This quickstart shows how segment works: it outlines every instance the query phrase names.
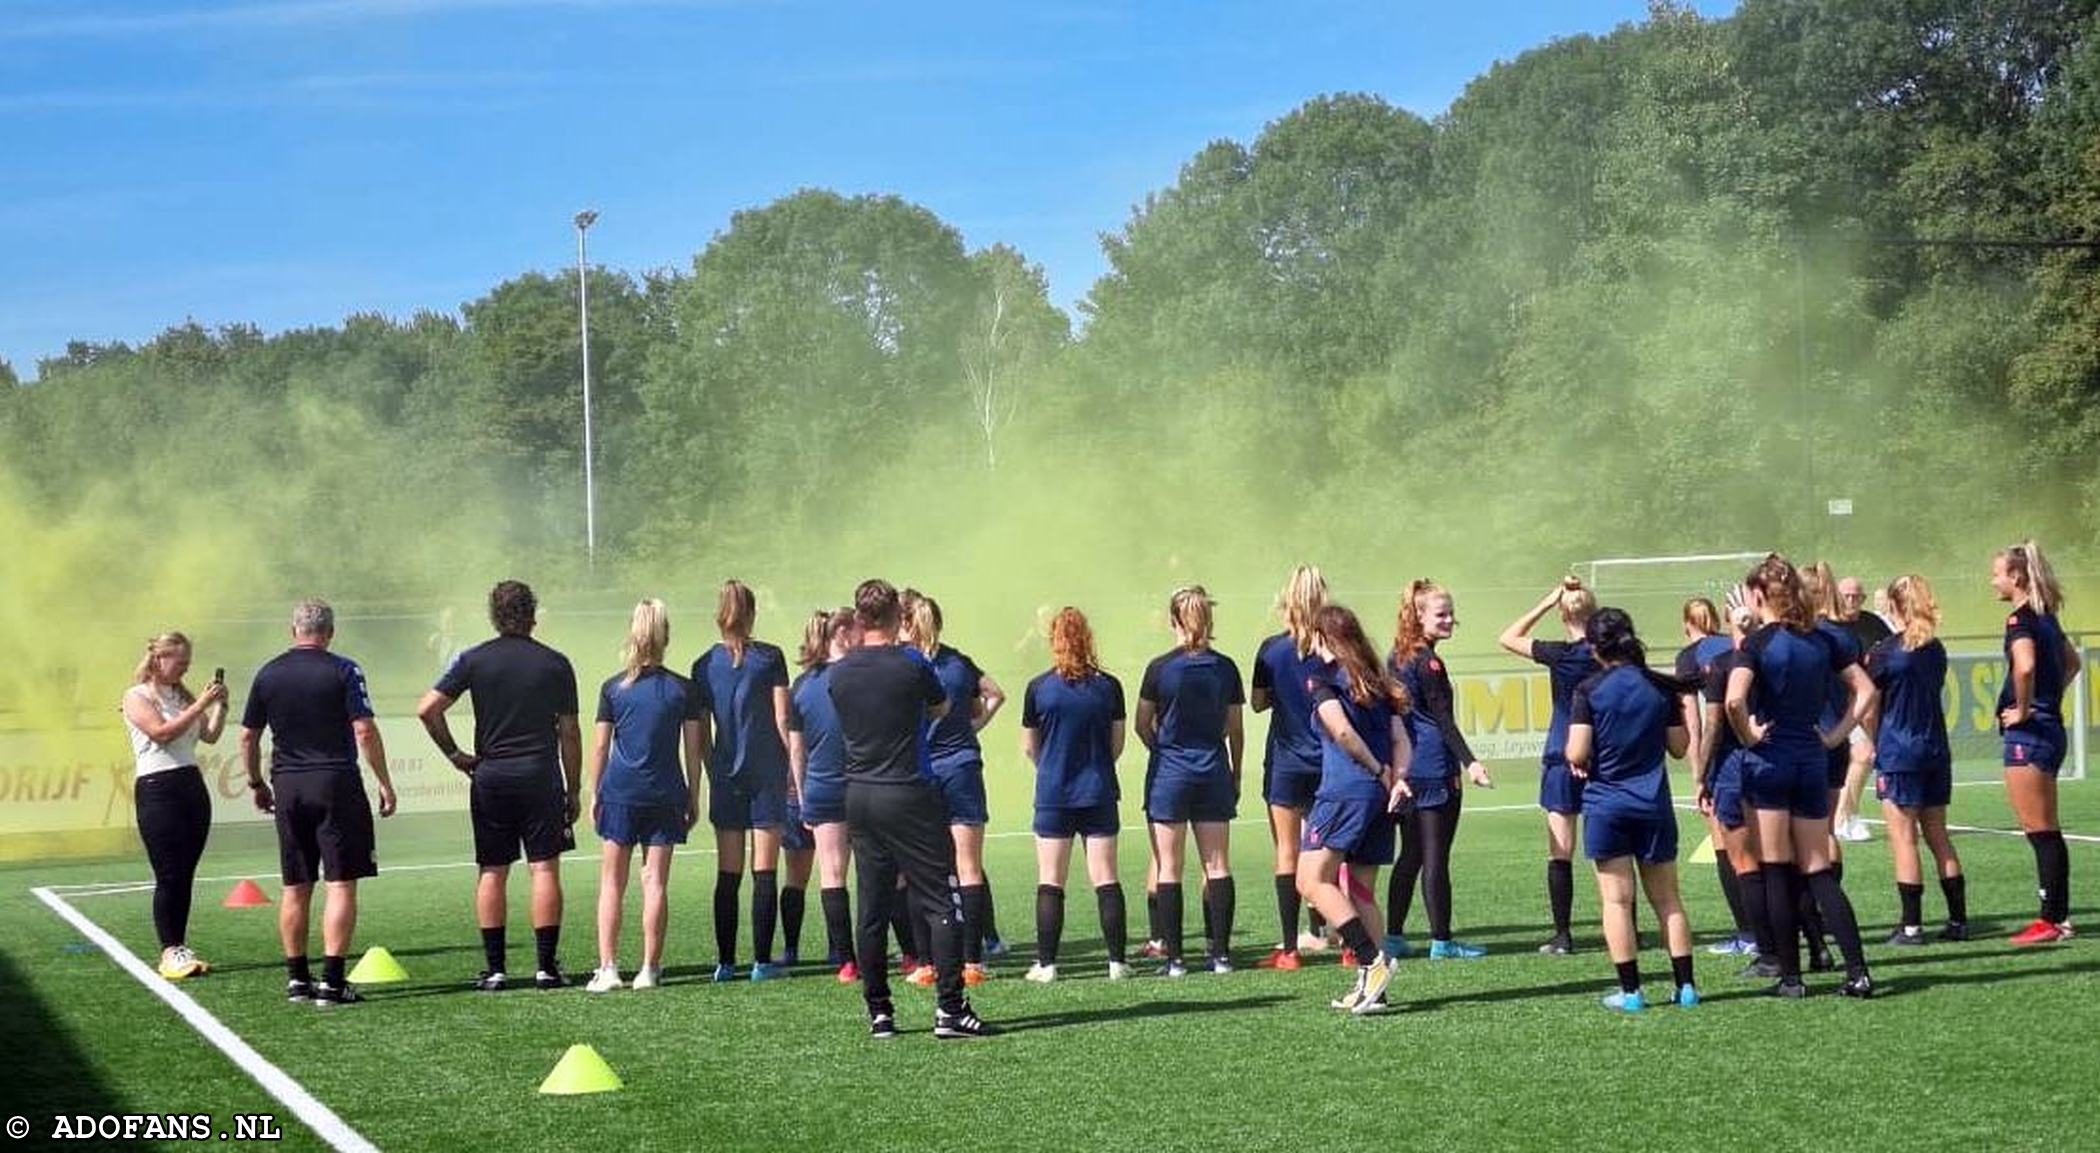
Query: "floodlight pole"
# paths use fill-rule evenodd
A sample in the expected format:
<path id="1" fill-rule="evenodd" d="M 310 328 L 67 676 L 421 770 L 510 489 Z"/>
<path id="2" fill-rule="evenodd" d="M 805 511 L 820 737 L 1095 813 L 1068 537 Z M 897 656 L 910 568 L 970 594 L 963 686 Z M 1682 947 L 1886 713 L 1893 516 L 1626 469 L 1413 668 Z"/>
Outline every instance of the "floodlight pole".
<path id="1" fill-rule="evenodd" d="M 587 282 L 586 232 L 597 218 L 597 212 L 587 209 L 576 214 L 573 219 L 577 238 L 577 266 L 582 369 L 583 445 L 583 469 L 585 493 L 587 563 L 595 569 L 595 495 Z"/>

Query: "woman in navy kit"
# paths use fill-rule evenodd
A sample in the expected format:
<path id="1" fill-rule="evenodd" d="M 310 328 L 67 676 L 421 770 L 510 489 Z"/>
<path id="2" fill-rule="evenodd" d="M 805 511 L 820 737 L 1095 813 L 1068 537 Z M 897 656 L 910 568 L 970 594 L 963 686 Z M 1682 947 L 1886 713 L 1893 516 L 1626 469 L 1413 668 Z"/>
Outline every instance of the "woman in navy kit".
<path id="1" fill-rule="evenodd" d="M 794 793 L 800 800 L 800 818 L 811 831 L 817 860 L 820 905 L 826 929 L 829 963 L 837 965 L 836 977 L 841 984 L 858 981 L 847 874 L 851 858 L 849 834 L 844 821 L 843 747 L 836 714 L 823 678 L 827 668 L 853 646 L 857 635 L 855 615 L 850 607 L 831 612 L 817 611 L 807 624 L 798 662 L 803 670 L 791 685 L 788 748 Z"/>
<path id="2" fill-rule="evenodd" d="M 1087 874 L 1094 887 L 1111 980 L 1128 977 L 1126 901 L 1118 876 L 1117 847 L 1119 789 L 1114 768 L 1125 741 L 1125 699 L 1120 681 L 1100 668 L 1088 620 L 1077 608 L 1065 607 L 1052 618 L 1049 628 L 1052 668 L 1033 679 L 1024 691 L 1021 740 L 1022 752 L 1036 767 L 1034 823 L 1038 864 L 1036 900 L 1037 958 L 1024 979 L 1042 984 L 1055 980 L 1065 912 L 1065 888 L 1075 836 L 1084 839 Z"/>
<path id="3" fill-rule="evenodd" d="M 1750 607 L 1763 624 L 1745 642 L 1729 675 L 1726 699 L 1727 716 L 1745 750 L 1745 792 L 1756 818 L 1770 932 L 1779 954 L 1779 979 L 1770 992 L 1791 999 L 1805 995 L 1795 937 L 1800 925 L 1800 892 L 1804 887 L 1837 939 L 1848 970 L 1840 992 L 1852 997 L 1869 998 L 1874 992 L 1852 907 L 1831 867 L 1829 753 L 1843 750 L 1850 731 L 1875 704 L 1877 693 L 1864 671 L 1817 625 L 1798 571 L 1783 557 L 1772 553 L 1745 581 Z M 1830 697 L 1830 681 L 1843 678 L 1851 706 L 1833 728 L 1818 723 Z"/>
<path id="4" fill-rule="evenodd" d="M 984 827 L 988 819 L 982 750 L 977 734 L 992 721 L 1007 699 L 999 685 L 966 655 L 940 641 L 944 621 L 938 603 L 908 588 L 904 593 L 903 641 L 927 658 L 950 703 L 945 713 L 927 726 L 925 750 L 949 806 L 963 924 L 965 983 L 974 986 L 987 977 L 983 962 L 991 918 L 990 889 L 983 865 Z M 926 984 L 934 975 L 922 965 Z"/>
<path id="5" fill-rule="evenodd" d="M 703 759 L 705 708 L 692 684 L 662 666 L 670 632 L 663 602 L 652 598 L 637 604 L 623 651 L 624 672 L 607 680 L 600 689 L 594 734 L 587 760 L 593 795 L 593 822 L 602 843 L 598 909 L 598 968 L 586 987 L 592 993 L 606 993 L 622 986 L 616 957 L 623 905 L 634 847 L 643 846 L 643 958 L 632 984 L 638 990 L 659 985 L 667 919 L 667 884 L 674 849 L 698 820 L 697 780 Z"/>
<path id="6" fill-rule="evenodd" d="M 1547 668 L 1552 711 L 1542 755 L 1539 804 L 1546 814 L 1548 836 L 1547 887 L 1554 934 L 1538 949 L 1542 953 L 1562 956 L 1572 951 L 1571 923 L 1573 894 L 1572 859 L 1583 807 L 1583 782 L 1571 771 L 1564 751 L 1573 689 L 1596 669 L 1596 661 L 1582 630 L 1596 608 L 1595 596 L 1573 575 L 1565 577 L 1530 610 L 1503 630 L 1497 641 L 1503 649 Z M 1550 612 L 1557 611 L 1569 640 L 1562 642 L 1534 640 L 1527 635 Z"/>
<path id="7" fill-rule="evenodd" d="M 1596 869 L 1607 949 L 1617 970 L 1619 991 L 1602 999 L 1606 1008 L 1633 1013 L 1643 1008 L 1634 917 L 1636 875 L 1661 925 L 1671 962 L 1675 1004 L 1688 1007 L 1699 1003 L 1694 983 L 1691 931 L 1680 899 L 1676 865 L 1678 834 L 1664 756 L 1683 758 L 1691 743 L 1680 698 L 1689 687 L 1647 671 L 1645 651 L 1626 612 L 1613 607 L 1596 611 L 1586 623 L 1586 638 L 1603 667 L 1580 683 L 1572 695 L 1565 751 L 1571 770 L 1587 782 L 1584 849 Z"/>
<path id="8" fill-rule="evenodd" d="M 1272 711 L 1265 744 L 1263 790 L 1275 852 L 1275 886 L 1281 929 L 1280 943 L 1258 967 L 1290 970 L 1300 968 L 1299 949 L 1324 947 L 1319 910 L 1313 908 L 1314 932 L 1300 938 L 1300 895 L 1297 874 L 1303 823 L 1321 779 L 1321 744 L 1312 719 L 1311 686 L 1331 673 L 1327 661 L 1314 652 L 1314 617 L 1326 603 L 1327 587 L 1319 568 L 1302 564 L 1293 571 L 1278 601 L 1286 630 L 1263 640 L 1253 664 L 1249 705 L 1255 713 Z"/>
<path id="9" fill-rule="evenodd" d="M 778 906 L 777 865 L 787 815 L 789 686 L 785 657 L 778 647 L 752 638 L 756 609 L 754 593 L 740 581 L 728 580 L 721 587 L 715 619 L 722 639 L 693 663 L 691 681 L 710 712 L 713 730 L 706 762 L 709 784 L 708 819 L 715 829 L 718 873 L 713 902 L 718 961 L 713 976 L 718 983 L 735 979 L 739 889 L 744 868 L 746 833 L 751 840 L 753 873 L 752 909 L 754 960 L 749 979 L 759 981 L 780 975 L 771 950 Z"/>
<path id="10" fill-rule="evenodd" d="M 1385 933 L 1374 898 L 1377 870 L 1394 856 L 1392 811 L 1410 795 L 1407 776 L 1412 751 L 1404 718 L 1411 701 L 1379 660 L 1356 615 L 1345 607 L 1327 604 L 1315 616 L 1317 653 L 1330 664 L 1313 680 L 1312 691 L 1321 755 L 1321 776 L 1303 829 L 1298 881 L 1305 899 L 1325 915 L 1359 963 L 1353 990 L 1331 1004 L 1359 1016 L 1384 1010 L 1391 963 L 1379 944 Z"/>
<path id="11" fill-rule="evenodd" d="M 2035 855 L 2041 908 L 2037 919 L 2011 938 L 2015 945 L 2039 945 L 2071 937 L 2069 918 L 2069 859 L 2058 819 L 2057 776 L 2067 749 L 2063 704 L 2064 694 L 2081 669 L 2079 654 L 2068 642 L 2057 616 L 2063 602 L 2062 589 L 2038 544 L 2031 539 L 2000 551 L 1993 559 L 1992 586 L 1999 599 L 2014 605 L 2005 627 L 2006 678 L 1998 699 L 1998 719 L 2004 747 L 2004 777 L 2010 802 Z"/>
<path id="12" fill-rule="evenodd" d="M 1480 788 L 1493 787 L 1486 767 L 1473 754 L 1457 724 L 1451 681 L 1435 645 L 1453 634 L 1456 622 L 1451 594 L 1433 581 L 1419 578 L 1411 583 L 1401 598 L 1389 668 L 1414 706 L 1405 714 L 1413 756 L 1407 776 L 1411 797 L 1398 814 L 1400 849 L 1388 887 L 1386 955 L 1397 958 L 1412 952 L 1403 932 L 1419 877 L 1432 935 L 1431 959 L 1475 959 L 1485 955 L 1485 949 L 1451 938 L 1450 854 L 1462 808 L 1461 770 Z"/>
<path id="13" fill-rule="evenodd" d="M 1681 611 L 1682 633 L 1687 643 L 1677 653 L 1673 666 L 1675 678 L 1693 690 L 1682 698 L 1683 722 L 1690 736 L 1690 761 L 1695 789 L 1715 852 L 1717 877 L 1736 929 L 1729 937 L 1708 947 L 1708 953 L 1716 955 L 1754 955 L 1756 948 L 1754 929 L 1742 896 L 1736 856 L 1728 846 L 1729 830 L 1715 814 L 1706 785 L 1716 774 L 1716 767 L 1709 758 L 1707 707 L 1718 708 L 1721 694 L 1708 699 L 1703 691 L 1715 662 L 1732 651 L 1736 642 L 1725 632 L 1720 613 L 1708 598 L 1698 597 L 1685 600 Z"/>
<path id="14" fill-rule="evenodd" d="M 1229 826 L 1236 813 L 1244 742 L 1242 725 L 1243 685 L 1235 662 L 1212 648 L 1213 603 L 1202 586 L 1186 586 L 1173 593 L 1167 609 L 1178 647 L 1150 662 L 1144 676 L 1135 715 L 1136 733 L 1151 753 L 1152 764 L 1145 805 L 1157 867 L 1156 904 L 1167 977 L 1186 974 L 1182 953 L 1183 904 L 1181 879 L 1187 828 L 1193 824 L 1204 878 L 1204 901 L 1209 914 L 1208 968 L 1215 973 L 1230 972 L 1229 947 L 1236 903 L 1229 856 Z"/>
<path id="15" fill-rule="evenodd" d="M 1738 933 L 1748 936 L 1748 950 L 1730 941 L 1725 952 L 1744 952 L 1753 957 L 1740 976 L 1770 979 L 1779 975 L 1778 948 L 1773 944 L 1766 911 L 1764 879 L 1757 841 L 1757 826 L 1744 792 L 1744 751 L 1724 713 L 1728 678 L 1739 656 L 1741 644 L 1756 625 L 1747 603 L 1747 590 L 1737 584 L 1728 595 L 1728 647 L 1713 658 L 1702 670 L 1700 744 L 1693 766 L 1698 805 L 1713 831 L 1718 857 L 1728 862 L 1741 903 Z"/>
<path id="16" fill-rule="evenodd" d="M 1946 823 L 1952 788 L 1952 764 L 1943 701 L 1948 664 L 1945 648 L 1934 635 L 1941 616 L 1930 584 L 1919 574 L 1899 577 L 1887 590 L 1898 630 L 1868 653 L 1867 669 L 1881 696 L 1868 724 L 1876 765 L 1875 792 L 1883 807 L 1901 912 L 1898 928 L 1888 938 L 1889 945 L 1914 946 L 1925 944 L 1922 926 L 1923 879 L 1916 840 L 1921 832 L 1934 858 L 1949 913 L 1942 940 L 1967 940 L 1965 878 Z"/>

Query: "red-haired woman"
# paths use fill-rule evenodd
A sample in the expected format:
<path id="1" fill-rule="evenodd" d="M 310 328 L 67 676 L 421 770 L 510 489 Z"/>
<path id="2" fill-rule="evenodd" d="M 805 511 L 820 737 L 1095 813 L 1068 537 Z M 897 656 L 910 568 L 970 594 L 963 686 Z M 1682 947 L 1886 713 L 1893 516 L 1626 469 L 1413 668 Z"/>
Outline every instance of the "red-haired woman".
<path id="1" fill-rule="evenodd" d="M 1418 877 L 1431 928 L 1431 959 L 1478 959 L 1486 950 L 1451 937 L 1452 892 L 1449 860 L 1461 812 L 1461 772 L 1480 788 L 1493 787 L 1486 766 L 1474 756 L 1456 722 L 1451 678 L 1435 646 L 1452 635 L 1457 625 L 1452 594 L 1431 580 L 1417 579 L 1404 592 L 1397 615 L 1396 635 L 1388 666 L 1414 706 L 1405 714 L 1413 753 L 1406 778 L 1412 796 L 1399 814 L 1400 849 L 1388 889 L 1386 954 L 1405 957 L 1411 950 L 1403 934 Z"/>
<path id="2" fill-rule="evenodd" d="M 1117 846 L 1119 788 L 1114 767 L 1125 740 L 1125 699 L 1120 681 L 1100 668 L 1089 623 L 1081 610 L 1066 606 L 1049 622 L 1052 667 L 1030 681 L 1024 693 L 1021 738 L 1022 751 L 1036 767 L 1034 823 L 1038 864 L 1036 900 L 1037 958 L 1024 979 L 1042 984 L 1055 980 L 1065 912 L 1065 889 L 1075 836 L 1084 840 L 1087 873 L 1093 886 L 1108 959 L 1107 977 L 1118 980 L 1128 976 L 1126 902 L 1118 877 Z"/>

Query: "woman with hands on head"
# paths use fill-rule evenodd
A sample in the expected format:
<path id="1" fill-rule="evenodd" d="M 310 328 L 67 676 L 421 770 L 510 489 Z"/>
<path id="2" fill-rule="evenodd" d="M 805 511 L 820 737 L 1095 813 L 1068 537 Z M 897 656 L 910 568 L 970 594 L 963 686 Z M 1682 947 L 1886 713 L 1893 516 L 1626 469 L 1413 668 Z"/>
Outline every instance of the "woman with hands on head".
<path id="1" fill-rule="evenodd" d="M 1542 954 L 1565 955 L 1573 950 L 1571 927 L 1573 891 L 1572 860 L 1583 808 L 1583 780 L 1571 772 L 1565 752 L 1571 700 L 1575 687 L 1597 669 L 1596 657 L 1584 636 L 1584 627 L 1596 609 L 1595 596 L 1572 574 L 1564 577 L 1532 608 L 1504 629 L 1497 640 L 1502 649 L 1546 668 L 1549 679 L 1551 718 L 1541 757 L 1539 807 L 1545 811 L 1548 835 L 1546 877 L 1553 934 L 1539 949 Z M 1534 640 L 1528 635 L 1548 613 L 1557 612 L 1567 639 L 1563 641 Z"/>

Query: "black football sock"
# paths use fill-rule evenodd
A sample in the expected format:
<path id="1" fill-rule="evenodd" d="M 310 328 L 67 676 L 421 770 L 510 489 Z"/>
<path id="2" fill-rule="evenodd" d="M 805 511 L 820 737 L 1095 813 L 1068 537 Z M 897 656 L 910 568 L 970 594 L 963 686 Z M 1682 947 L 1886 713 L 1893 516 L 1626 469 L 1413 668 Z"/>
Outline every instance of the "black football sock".
<path id="1" fill-rule="evenodd" d="M 1036 891 L 1037 964 L 1050 968 L 1056 964 L 1064 925 L 1065 903 L 1065 890 L 1059 886 L 1039 884 Z"/>
<path id="2" fill-rule="evenodd" d="M 1776 959 L 1779 951 L 1774 942 L 1766 898 L 1766 881 L 1762 868 L 1738 874 L 1737 881 L 1742 894 L 1744 911 L 1749 921 L 1752 939 L 1756 942 L 1757 956 Z"/>
<path id="3" fill-rule="evenodd" d="M 1160 938 L 1166 958 L 1176 963 L 1182 960 L 1183 916 L 1183 887 L 1179 882 L 1171 883 L 1161 882 L 1157 888 Z"/>
<path id="4" fill-rule="evenodd" d="M 713 917 L 719 964 L 735 965 L 739 911 L 738 902 L 741 881 L 741 873 L 718 871 L 713 901 Z"/>
<path id="5" fill-rule="evenodd" d="M 1899 895 L 1900 917 L 1900 925 L 1905 931 L 1920 929 L 1922 922 L 1922 898 L 1925 887 L 1920 883 L 1906 883 L 1898 882 L 1896 886 Z"/>
<path id="6" fill-rule="evenodd" d="M 1767 911 L 1767 920 L 1774 947 L 1773 957 L 1779 963 L 1782 981 L 1799 983 L 1801 971 L 1801 961 L 1798 937 L 1800 930 L 1800 904 L 1795 895 L 1794 866 L 1789 863 L 1764 863 L 1762 869 Z"/>
<path id="7" fill-rule="evenodd" d="M 311 984 L 312 980 L 309 958 L 305 955 L 300 955 L 285 958 L 288 980 Z"/>
<path id="8" fill-rule="evenodd" d="M 773 947 L 779 908 L 779 892 L 776 870 L 753 870 L 752 920 L 754 939 L 754 961 L 761 963 L 770 963 L 774 960 Z"/>
<path id="9" fill-rule="evenodd" d="M 1848 976 L 1857 977 L 1867 972 L 1860 933 L 1852 905 L 1832 871 L 1825 869 L 1807 876 L 1807 885 L 1845 960 Z"/>
<path id="10" fill-rule="evenodd" d="M 1573 894 L 1572 861 L 1566 860 L 1548 859 L 1546 873 L 1551 917 L 1556 937 L 1570 937 Z"/>
<path id="11" fill-rule="evenodd" d="M 963 958 L 966 964 L 981 964 L 984 958 L 983 951 L 989 901 L 989 887 L 981 883 L 961 886 L 960 893 L 963 927 Z"/>
<path id="12" fill-rule="evenodd" d="M 1120 883 L 1113 882 L 1096 887 L 1097 907 L 1109 961 L 1120 963 L 1125 962 L 1127 947 L 1127 915 L 1124 890 Z"/>
<path id="13" fill-rule="evenodd" d="M 1281 947 L 1288 951 L 1296 951 L 1301 912 L 1301 898 L 1297 890 L 1296 879 L 1293 874 L 1275 874 L 1273 879 L 1281 931 Z"/>
<path id="14" fill-rule="evenodd" d="M 1638 959 L 1614 963 L 1621 993 L 1634 994 L 1640 993 L 1641 981 Z"/>
<path id="15" fill-rule="evenodd" d="M 340 988 L 345 985 L 345 958 L 341 955 L 323 955 L 323 983 L 331 987 Z"/>
<path id="16" fill-rule="evenodd" d="M 1335 928 L 1345 947 L 1353 952 L 1359 966 L 1367 966 L 1379 955 L 1380 945 L 1371 938 L 1360 916 L 1354 916 Z"/>
<path id="17" fill-rule="evenodd" d="M 1680 987 L 1695 985 L 1693 959 L 1690 954 L 1671 956 L 1671 964 L 1674 983 Z"/>
<path id="18" fill-rule="evenodd" d="M 560 971 L 558 958 L 561 927 L 558 923 L 550 926 L 537 926 L 534 930 L 537 970 L 552 974 Z"/>
<path id="19" fill-rule="evenodd" d="M 839 965 L 854 957 L 850 894 L 845 886 L 820 887 L 820 905 L 825 925 L 829 955 Z"/>
<path id="20" fill-rule="evenodd" d="M 1230 875 L 1210 880 L 1206 886 L 1209 897 L 1208 905 L 1212 913 L 1212 921 L 1208 928 L 1208 953 L 1213 958 L 1228 959 L 1236 912 L 1236 881 Z"/>
<path id="21" fill-rule="evenodd" d="M 1948 920 L 1955 923 L 1965 923 L 1967 919 L 1965 875 L 1957 874 L 1953 876 L 1941 878 L 1940 884 L 1947 907 Z"/>
<path id="22" fill-rule="evenodd" d="M 1741 886 L 1733 863 L 1725 849 L 1716 849 L 1717 874 L 1721 889 L 1740 938 L 1749 939 L 1754 935 L 1745 907 Z"/>
<path id="23" fill-rule="evenodd" d="M 480 930 L 486 970 L 491 973 L 506 972 L 507 957 L 506 926 L 497 926 L 492 928 L 483 926 Z"/>
<path id="24" fill-rule="evenodd" d="M 799 955 L 801 934 L 805 914 L 806 888 L 790 886 L 781 890 L 779 897 L 779 907 L 782 939 L 786 953 Z"/>

